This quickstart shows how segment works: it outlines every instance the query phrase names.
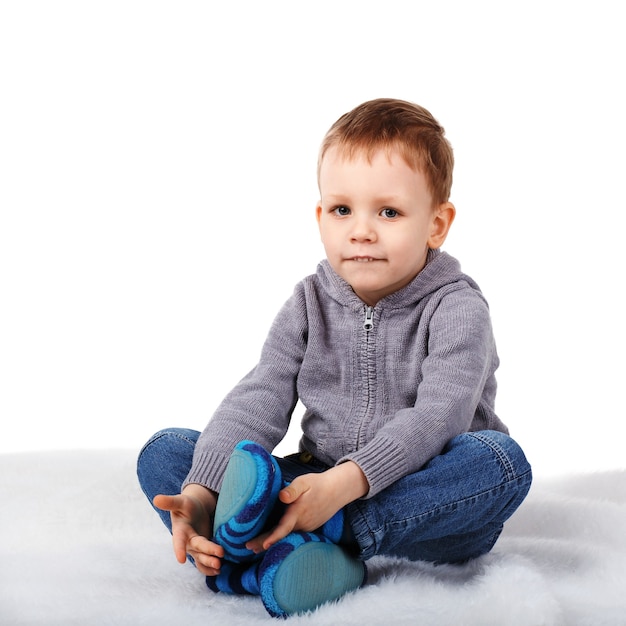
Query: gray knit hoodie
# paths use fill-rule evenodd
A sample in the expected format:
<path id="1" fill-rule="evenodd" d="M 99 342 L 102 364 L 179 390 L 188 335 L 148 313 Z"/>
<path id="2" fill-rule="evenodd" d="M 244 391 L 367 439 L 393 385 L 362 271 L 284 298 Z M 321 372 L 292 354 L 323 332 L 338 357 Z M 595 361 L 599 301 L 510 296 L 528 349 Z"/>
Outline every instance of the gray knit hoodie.
<path id="1" fill-rule="evenodd" d="M 305 407 L 300 447 L 331 466 L 349 459 L 359 464 L 370 485 L 369 498 L 405 475 L 416 471 L 441 451 L 448 440 L 462 432 L 489 429 L 508 432 L 494 411 L 496 384 L 494 375 L 498 362 L 487 303 L 473 280 L 461 272 L 458 261 L 446 253 L 431 249 L 425 267 L 409 285 L 379 301 L 374 308 L 366 306 L 324 260 L 315 273 L 301 281 L 274 320 L 257 366 L 226 396 L 197 442 L 192 468 L 184 484 L 199 483 L 218 492 L 230 453 L 240 440 L 252 439 L 271 451 L 285 435 L 298 398 Z"/>

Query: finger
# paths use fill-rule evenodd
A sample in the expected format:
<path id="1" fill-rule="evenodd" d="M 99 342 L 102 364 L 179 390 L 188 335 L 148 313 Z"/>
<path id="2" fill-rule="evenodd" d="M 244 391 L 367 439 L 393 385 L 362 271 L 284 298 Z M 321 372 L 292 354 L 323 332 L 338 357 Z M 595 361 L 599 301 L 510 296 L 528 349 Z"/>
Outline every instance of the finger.
<path id="1" fill-rule="evenodd" d="M 179 563 L 185 563 L 186 559 L 187 551 L 187 541 L 183 534 L 174 533 L 173 538 L 173 544 L 175 556 Z"/>
<path id="2" fill-rule="evenodd" d="M 206 565 L 194 558 L 195 567 L 200 573 L 206 576 L 216 576 L 220 574 L 221 568 L 221 561 L 217 560 L 217 567 L 213 567 L 210 565 Z"/>
<path id="3" fill-rule="evenodd" d="M 195 565 L 198 570 L 205 575 L 210 576 L 214 576 L 219 574 L 221 567 L 221 560 L 224 555 L 224 549 L 220 546 L 199 535 L 191 538 L 188 543 L 187 547 L 187 551 L 194 560 Z"/>
<path id="4" fill-rule="evenodd" d="M 246 548 L 252 551 L 256 554 L 258 554 L 264 550 L 263 545 L 266 540 L 270 535 L 270 532 L 265 532 L 249 541 L 245 544 Z"/>
<path id="5" fill-rule="evenodd" d="M 306 489 L 304 489 L 298 484 L 297 479 L 285 487 L 279 492 L 279 498 L 282 502 L 286 504 L 290 504 L 299 498 Z"/>
<path id="6" fill-rule="evenodd" d="M 297 517 L 288 515 L 288 513 L 285 513 L 275 528 L 270 531 L 261 534 L 249 541 L 245 544 L 247 548 L 257 554 L 266 550 L 279 541 L 284 538 L 294 530 L 296 526 Z"/>
<path id="7" fill-rule="evenodd" d="M 286 537 L 290 534 L 291 530 L 287 530 L 278 526 L 265 538 L 262 544 L 262 549 L 267 550 L 275 544 Z"/>
<path id="8" fill-rule="evenodd" d="M 180 508 L 179 496 L 170 496 L 159 494 L 154 497 L 153 502 L 154 506 L 162 510 L 171 511 L 176 510 Z"/>
<path id="9" fill-rule="evenodd" d="M 220 571 L 222 562 L 219 558 L 202 553 L 191 551 L 189 554 L 193 559 L 197 569 L 206 575 L 217 575 Z"/>
<path id="10" fill-rule="evenodd" d="M 262 541 L 262 550 L 268 550 L 273 545 L 287 536 L 296 529 L 297 517 L 290 516 L 287 512 L 281 519 L 275 528 L 270 531 Z"/>
<path id="11" fill-rule="evenodd" d="M 194 552 L 212 557 L 223 558 L 224 556 L 224 548 L 219 545 L 200 535 L 196 535 L 189 539 L 187 546 L 187 551 L 191 553 L 192 551 Z"/>

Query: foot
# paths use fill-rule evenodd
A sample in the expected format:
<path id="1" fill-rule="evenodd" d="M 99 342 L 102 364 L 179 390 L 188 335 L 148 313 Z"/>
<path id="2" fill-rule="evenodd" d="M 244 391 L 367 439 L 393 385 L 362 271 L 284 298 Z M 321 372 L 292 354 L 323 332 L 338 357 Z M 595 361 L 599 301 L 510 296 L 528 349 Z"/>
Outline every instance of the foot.
<path id="1" fill-rule="evenodd" d="M 214 541 L 225 549 L 225 559 L 235 562 L 246 562 L 254 559 L 256 555 L 244 546 L 247 542 L 260 534 L 277 500 L 279 491 L 282 485 L 281 472 L 275 459 L 262 446 L 250 441 L 242 441 L 235 447 L 228 464 L 216 507 L 214 522 Z"/>
<path id="2" fill-rule="evenodd" d="M 216 576 L 206 576 L 206 585 L 214 592 L 220 592 L 232 595 L 259 595 L 258 578 L 258 574 L 259 562 L 245 563 L 235 563 L 224 561 L 219 574 Z"/>
<path id="3" fill-rule="evenodd" d="M 292 533 L 269 549 L 263 559 L 258 573 L 261 598 L 267 611 L 274 617 L 282 617 L 311 610 L 323 604 L 337 599 L 345 594 L 358 588 L 364 584 L 366 577 L 366 569 L 363 562 L 351 557 L 340 547 L 332 543 L 323 536 L 312 533 L 298 532 Z"/>

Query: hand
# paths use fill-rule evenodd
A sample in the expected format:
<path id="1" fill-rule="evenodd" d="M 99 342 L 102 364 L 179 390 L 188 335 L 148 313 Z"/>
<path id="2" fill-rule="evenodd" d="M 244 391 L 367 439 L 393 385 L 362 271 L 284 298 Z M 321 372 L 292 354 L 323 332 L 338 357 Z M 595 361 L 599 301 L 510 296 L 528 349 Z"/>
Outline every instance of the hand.
<path id="1" fill-rule="evenodd" d="M 314 473 L 306 474 L 297 477 L 286 487 L 279 492 L 279 500 L 288 505 L 286 511 L 274 529 L 257 537 L 246 544 L 247 548 L 257 553 L 268 549 L 293 531 L 313 531 L 320 527 L 345 505 L 365 495 L 369 490 L 368 481 L 359 466 L 350 461 L 318 474 Z"/>
<path id="2" fill-rule="evenodd" d="M 210 541 L 216 498 L 213 493 L 200 485 L 192 484 L 185 487 L 182 493 L 174 496 L 158 495 L 154 497 L 154 505 L 159 508 L 170 512 L 172 524 L 172 534 L 175 556 L 180 563 L 185 563 L 187 553 L 194 559 L 196 567 L 203 575 L 214 576 L 219 573 L 224 552 L 222 547 Z"/>

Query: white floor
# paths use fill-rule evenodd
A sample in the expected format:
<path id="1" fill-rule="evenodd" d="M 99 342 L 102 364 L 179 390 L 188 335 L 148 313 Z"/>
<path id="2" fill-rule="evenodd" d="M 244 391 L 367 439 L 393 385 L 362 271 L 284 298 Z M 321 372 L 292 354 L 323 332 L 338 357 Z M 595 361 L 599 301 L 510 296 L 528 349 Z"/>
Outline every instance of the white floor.
<path id="1" fill-rule="evenodd" d="M 80 451 L 0 455 L 0 622 L 3 626 L 32 625 L 79 625 L 250 625 L 273 622 L 257 598 L 236 598 L 213 594 L 205 587 L 203 578 L 191 566 L 178 564 L 171 553 L 169 536 L 142 496 L 134 474 L 135 453 L 129 450 L 94 452 Z M 289 623 L 323 625 L 352 624 L 360 626 L 385 624 L 495 626 L 581 626 L 626 625 L 626 473 L 617 471 L 558 479 L 536 479 L 531 494 L 510 522 L 492 554 L 463 567 L 437 567 L 378 559 L 370 563 L 370 585 L 332 605 L 320 608 L 313 614 L 291 618 Z"/>

